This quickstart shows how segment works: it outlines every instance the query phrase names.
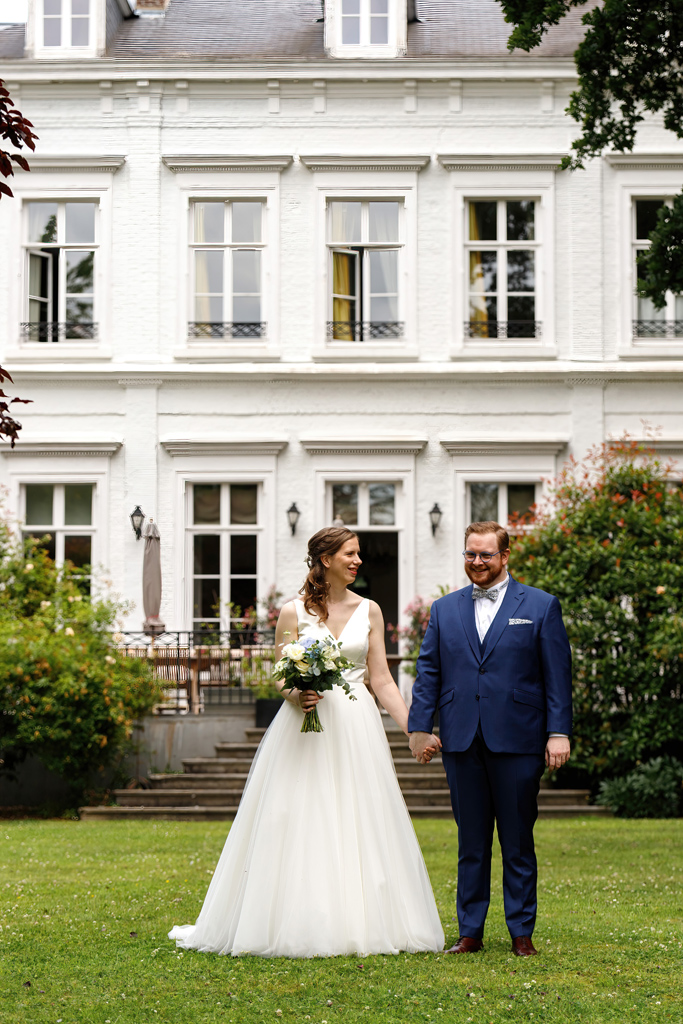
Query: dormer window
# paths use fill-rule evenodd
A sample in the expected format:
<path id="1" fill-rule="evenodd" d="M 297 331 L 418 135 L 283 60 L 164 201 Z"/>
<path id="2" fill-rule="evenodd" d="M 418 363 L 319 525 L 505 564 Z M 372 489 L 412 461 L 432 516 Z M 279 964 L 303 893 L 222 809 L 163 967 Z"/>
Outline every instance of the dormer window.
<path id="1" fill-rule="evenodd" d="M 407 0 L 325 0 L 325 43 L 327 52 L 331 57 L 344 58 L 390 58 L 405 54 L 407 37 Z"/>
<path id="2" fill-rule="evenodd" d="M 90 0 L 43 0 L 43 47 L 48 48 L 88 48 L 90 44 Z"/>

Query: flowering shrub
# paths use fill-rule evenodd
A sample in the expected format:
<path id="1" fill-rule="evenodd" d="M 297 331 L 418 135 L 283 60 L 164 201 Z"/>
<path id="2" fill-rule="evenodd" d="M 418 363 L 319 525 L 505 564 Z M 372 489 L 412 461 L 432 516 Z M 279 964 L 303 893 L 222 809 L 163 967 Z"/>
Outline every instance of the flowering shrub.
<path id="1" fill-rule="evenodd" d="M 546 590 L 560 598 L 573 653 L 575 722 L 571 770 L 580 770 L 582 780 L 594 782 L 626 773 L 638 762 L 664 754 L 680 757 L 683 753 L 683 562 L 683 491 L 667 466 L 653 452 L 627 440 L 607 444 L 590 452 L 584 463 L 570 462 L 552 486 L 549 502 L 537 512 L 532 528 L 512 540 L 511 570 L 519 581 Z M 567 769 L 562 770 L 566 782 L 570 777 Z"/>
<path id="2" fill-rule="evenodd" d="M 104 778 L 104 769 L 117 764 L 132 733 L 133 721 L 151 709 L 162 697 L 145 659 L 127 658 L 112 646 L 111 630 L 122 607 L 112 600 L 91 599 L 82 593 L 69 573 L 58 570 L 42 548 L 34 545 L 24 552 L 13 547 L 5 529 L 0 529 L 0 621 L 0 688 L 2 711 L 0 718 L 0 770 L 11 773 L 28 754 L 36 755 L 47 768 L 63 776 L 71 787 L 73 799 L 80 799 L 89 785 L 98 787 L 98 778 Z"/>
<path id="3" fill-rule="evenodd" d="M 416 664 L 422 642 L 426 632 L 430 617 L 431 606 L 434 599 L 426 601 L 419 595 L 404 609 L 404 614 L 408 616 L 410 622 L 405 626 L 395 626 L 387 623 L 387 630 L 391 632 L 392 643 L 404 642 L 404 657 L 409 661 L 402 666 L 409 675 L 416 676 Z M 444 596 L 448 591 L 447 587 L 439 586 L 436 597 Z"/>

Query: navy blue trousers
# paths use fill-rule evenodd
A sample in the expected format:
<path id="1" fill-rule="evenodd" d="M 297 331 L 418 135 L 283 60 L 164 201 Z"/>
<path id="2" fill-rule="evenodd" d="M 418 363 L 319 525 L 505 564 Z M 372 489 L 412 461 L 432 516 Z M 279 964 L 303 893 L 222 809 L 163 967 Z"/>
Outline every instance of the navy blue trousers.
<path id="1" fill-rule="evenodd" d="M 472 744 L 466 752 L 443 752 L 443 761 L 451 793 L 452 808 L 458 828 L 459 858 L 458 862 L 457 911 L 460 936 L 482 939 L 489 905 L 493 832 L 495 820 L 502 852 L 504 903 L 506 922 L 512 938 L 533 935 L 537 908 L 537 867 L 533 837 L 533 828 L 538 814 L 537 803 L 540 779 L 544 769 L 544 756 L 540 754 L 512 754 L 491 752 L 486 746 L 479 728 Z"/>

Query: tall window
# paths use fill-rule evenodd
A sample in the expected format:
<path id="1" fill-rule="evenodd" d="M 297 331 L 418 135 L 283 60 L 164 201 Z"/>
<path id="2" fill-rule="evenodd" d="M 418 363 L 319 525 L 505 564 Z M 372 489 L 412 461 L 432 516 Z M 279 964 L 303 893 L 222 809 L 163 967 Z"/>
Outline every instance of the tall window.
<path id="1" fill-rule="evenodd" d="M 23 333 L 28 340 L 42 342 L 57 342 L 61 340 L 87 340 L 97 338 L 97 326 L 95 319 L 95 279 L 97 204 L 89 201 L 31 201 L 26 203 L 26 237 L 27 321 L 22 324 Z"/>
<path id="2" fill-rule="evenodd" d="M 683 337 L 683 296 L 667 292 L 665 307 L 658 311 L 650 299 L 635 296 L 635 315 L 633 331 L 635 337 L 660 337 L 678 338 Z M 658 210 L 666 203 L 664 199 L 637 199 L 633 201 L 632 224 L 632 244 L 634 275 L 634 281 L 643 276 L 643 270 L 635 263 L 638 255 L 650 246 L 649 236 L 656 226 Z"/>
<path id="3" fill-rule="evenodd" d="M 469 201 L 467 227 L 468 319 L 465 323 L 466 336 L 473 338 L 512 339 L 541 337 L 541 325 L 537 318 L 537 271 L 538 247 L 536 225 L 536 203 L 531 200 Z"/>
<path id="4" fill-rule="evenodd" d="M 334 525 L 359 526 L 363 528 L 396 526 L 396 511 L 397 489 L 395 483 L 342 483 L 330 483 L 331 511 Z"/>
<path id="5" fill-rule="evenodd" d="M 263 203 L 259 201 L 234 201 L 197 201 L 192 204 L 192 251 L 194 320 L 189 323 L 189 336 L 195 338 L 259 338 L 265 335 L 266 324 L 262 321 Z"/>
<path id="6" fill-rule="evenodd" d="M 341 41 L 343 45 L 386 45 L 389 40 L 389 0 L 341 0 Z"/>
<path id="7" fill-rule="evenodd" d="M 48 47 L 88 47 L 90 43 L 90 0 L 43 0 L 43 46 Z"/>
<path id="8" fill-rule="evenodd" d="M 532 482 L 513 483 L 491 482 L 469 483 L 468 491 L 469 511 L 469 522 L 493 521 L 505 524 L 524 520 L 537 500 L 537 484 Z"/>
<path id="9" fill-rule="evenodd" d="M 257 484 L 229 484 L 204 483 L 192 485 L 190 534 L 193 587 L 192 597 L 194 630 L 229 628 L 232 623 L 243 619 L 256 609 L 259 532 L 259 497 Z"/>
<path id="10" fill-rule="evenodd" d="M 328 203 L 328 248 L 330 256 L 332 285 L 330 303 L 332 317 L 328 324 L 328 337 L 338 341 L 357 342 L 401 337 L 405 326 L 400 317 L 399 275 L 402 248 L 400 225 L 401 204 L 396 201 L 335 201 Z"/>
<path id="11" fill-rule="evenodd" d="M 76 571 L 76 575 L 87 579 L 93 559 L 93 507 L 94 485 L 90 483 L 70 483 L 62 484 L 40 483 L 28 483 L 23 486 L 23 534 L 25 538 L 33 538 L 41 543 L 49 556 L 59 565 L 67 563 Z"/>

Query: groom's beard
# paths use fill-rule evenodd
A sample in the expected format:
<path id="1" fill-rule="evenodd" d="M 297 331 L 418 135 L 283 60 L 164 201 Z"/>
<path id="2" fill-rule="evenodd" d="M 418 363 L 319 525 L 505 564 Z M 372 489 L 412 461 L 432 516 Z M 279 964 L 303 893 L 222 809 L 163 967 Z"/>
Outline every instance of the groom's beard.
<path id="1" fill-rule="evenodd" d="M 472 564 L 468 565 L 466 562 L 465 567 L 466 573 L 471 582 L 480 587 L 486 589 L 492 585 L 497 578 L 503 571 L 501 567 L 493 567 L 490 563 L 487 565 L 480 565 L 476 567 Z"/>

